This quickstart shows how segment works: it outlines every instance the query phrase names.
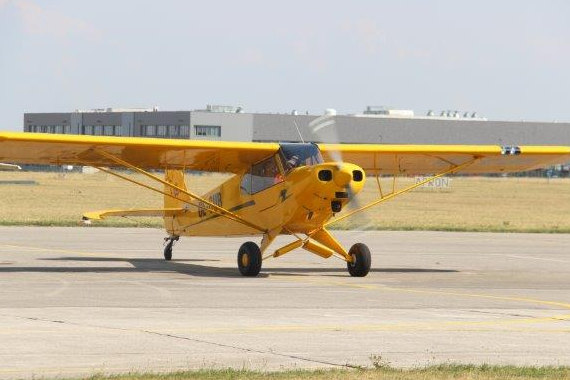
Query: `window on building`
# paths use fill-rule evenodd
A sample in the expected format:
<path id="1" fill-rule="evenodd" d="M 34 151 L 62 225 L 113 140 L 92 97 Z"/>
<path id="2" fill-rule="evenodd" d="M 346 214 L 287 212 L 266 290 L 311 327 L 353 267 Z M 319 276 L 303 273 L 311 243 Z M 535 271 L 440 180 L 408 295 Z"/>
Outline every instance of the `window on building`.
<path id="1" fill-rule="evenodd" d="M 148 125 L 144 126 L 141 126 L 141 130 L 143 135 L 146 136 L 156 136 L 156 126 L 154 125 Z"/>
<path id="2" fill-rule="evenodd" d="M 117 136 L 121 136 L 122 134 L 122 126 L 114 126 L 114 135 Z"/>
<path id="3" fill-rule="evenodd" d="M 196 125 L 194 126 L 195 130 L 195 135 L 198 136 L 219 137 L 221 136 L 221 126 L 201 125 Z"/>
<path id="4" fill-rule="evenodd" d="M 264 190 L 283 181 L 283 176 L 276 161 L 276 157 L 273 156 L 252 166 L 250 172 L 244 175 L 241 182 L 240 187 L 242 190 L 249 194 L 253 194 Z"/>
<path id="5" fill-rule="evenodd" d="M 190 137 L 190 127 L 186 125 L 181 125 L 180 128 L 180 137 L 186 137 L 186 138 Z"/>
<path id="6" fill-rule="evenodd" d="M 93 135 L 99 136 L 103 135 L 103 126 L 97 125 L 93 127 L 94 131 Z"/>
<path id="7" fill-rule="evenodd" d="M 93 135 L 93 126 L 89 125 L 85 125 L 84 127 L 83 125 L 83 134 L 86 135 Z"/>
<path id="8" fill-rule="evenodd" d="M 180 133 L 180 126 L 173 125 L 169 125 L 168 128 L 168 136 L 172 138 L 176 138 L 179 137 Z"/>
<path id="9" fill-rule="evenodd" d="M 71 132 L 71 126 L 67 125 L 65 125 L 63 129 L 63 133 L 66 134 L 70 134 Z"/>
<path id="10" fill-rule="evenodd" d="M 114 126 L 110 125 L 107 125 L 103 127 L 104 131 L 104 135 L 107 136 L 113 136 L 114 134 Z"/>
<path id="11" fill-rule="evenodd" d="M 62 134 L 63 132 L 63 126 L 61 125 L 55 125 L 57 126 L 53 126 L 55 127 L 55 131 L 54 132 L 58 134 Z"/>
<path id="12" fill-rule="evenodd" d="M 163 125 L 158 125 L 156 129 L 156 135 L 160 137 L 166 137 L 167 135 L 167 126 Z"/>

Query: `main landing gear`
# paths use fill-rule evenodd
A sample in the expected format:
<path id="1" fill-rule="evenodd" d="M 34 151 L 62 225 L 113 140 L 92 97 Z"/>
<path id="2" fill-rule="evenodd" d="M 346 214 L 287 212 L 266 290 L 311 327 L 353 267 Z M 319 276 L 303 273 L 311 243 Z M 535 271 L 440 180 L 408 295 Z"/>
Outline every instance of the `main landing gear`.
<path id="1" fill-rule="evenodd" d="M 171 236 L 164 239 L 166 244 L 164 250 L 164 259 L 168 261 L 172 260 L 172 250 L 174 243 L 175 242 L 179 240 L 179 236 Z"/>
<path id="2" fill-rule="evenodd" d="M 341 258 L 346 260 L 349 274 L 353 277 L 364 277 L 369 273 L 371 266 L 371 256 L 369 248 L 364 243 L 355 243 L 347 253 L 343 248 L 339 249 L 344 253 Z M 249 241 L 242 244 L 238 251 L 237 262 L 239 271 L 243 276 L 254 277 L 260 273 L 263 259 L 260 247 L 254 242 Z M 332 257 L 333 251 L 322 244 L 312 243 L 300 240 L 299 241 L 291 243 L 275 251 L 276 252 L 268 257 L 278 257 L 297 248 L 303 248 L 324 258 Z M 172 250 L 174 243 L 179 240 L 179 236 L 170 236 L 165 238 L 164 259 L 168 261 L 172 259 Z M 340 256 L 339 252 L 336 257 Z"/>
<path id="3" fill-rule="evenodd" d="M 238 269 L 243 276 L 254 277 L 258 275 L 261 269 L 263 259 L 261 249 L 256 243 L 250 241 L 241 245 L 237 257 Z M 349 274 L 353 277 L 364 277 L 369 273 L 371 266 L 371 256 L 369 248 L 364 243 L 356 243 L 351 247 L 349 251 L 344 257 L 347 263 L 347 267 Z M 278 257 L 297 248 L 301 247 L 325 258 L 331 257 L 333 251 L 329 254 L 322 245 L 310 245 L 300 241 L 291 243 L 286 246 L 279 249 L 270 257 Z"/>
<path id="4" fill-rule="evenodd" d="M 364 277 L 369 273 L 371 265 L 371 257 L 369 248 L 365 244 L 361 243 L 356 243 L 349 249 L 349 254 L 352 258 L 352 262 L 347 262 L 347 268 L 350 275 L 354 277 Z"/>
<path id="5" fill-rule="evenodd" d="M 237 260 L 238 266 L 240 273 L 244 276 L 249 276 L 253 277 L 258 275 L 260 271 L 262 263 L 262 256 L 261 251 L 259 247 L 256 243 L 250 241 L 242 244 L 238 252 Z"/>

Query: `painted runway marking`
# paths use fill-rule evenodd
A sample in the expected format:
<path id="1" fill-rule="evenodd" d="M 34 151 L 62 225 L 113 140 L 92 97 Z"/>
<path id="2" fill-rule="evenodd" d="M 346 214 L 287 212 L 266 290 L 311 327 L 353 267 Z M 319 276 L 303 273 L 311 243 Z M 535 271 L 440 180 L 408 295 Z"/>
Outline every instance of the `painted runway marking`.
<path id="1" fill-rule="evenodd" d="M 45 248 L 39 247 L 18 245 L 6 244 L 2 244 L 0 247 L 14 248 L 18 249 L 22 249 L 40 252 L 57 254 L 58 253 L 71 254 L 75 255 L 96 257 L 101 256 L 112 257 L 116 257 L 116 252 L 115 254 L 111 253 L 91 252 L 86 252 L 74 250 L 68 250 L 56 248 Z"/>
<path id="2" fill-rule="evenodd" d="M 299 278 L 298 276 L 278 275 L 279 276 L 271 275 L 267 278 L 276 280 L 283 279 L 290 281 L 324 285 L 339 286 L 362 289 L 375 290 L 386 290 L 399 292 L 418 293 L 441 295 L 449 295 L 463 297 L 468 297 L 489 299 L 522 302 L 562 307 L 566 309 L 570 309 L 570 303 L 542 300 L 522 297 L 500 296 L 481 294 L 446 291 L 445 291 L 390 287 L 389 286 L 370 284 L 356 283 L 341 281 L 334 281 L 326 279 L 322 279 L 314 278 L 310 280 L 307 278 Z"/>
<path id="3" fill-rule="evenodd" d="M 543 261 L 555 262 L 564 263 L 570 263 L 570 261 L 566 260 L 552 259 L 548 258 L 536 257 L 529 256 L 511 255 L 505 255 L 508 257 L 522 259 L 529 259 Z"/>

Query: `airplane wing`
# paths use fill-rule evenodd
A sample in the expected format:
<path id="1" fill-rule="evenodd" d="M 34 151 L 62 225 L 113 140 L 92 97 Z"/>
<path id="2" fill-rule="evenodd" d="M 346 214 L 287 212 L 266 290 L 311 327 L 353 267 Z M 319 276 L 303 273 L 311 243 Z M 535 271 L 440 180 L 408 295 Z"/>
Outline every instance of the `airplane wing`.
<path id="1" fill-rule="evenodd" d="M 117 163 L 105 157 L 106 153 L 142 168 L 151 169 L 160 169 L 169 168 L 202 171 L 239 173 L 245 171 L 251 164 L 259 161 L 275 153 L 279 149 L 279 145 L 274 143 L 226 142 L 221 141 L 181 140 L 130 137 L 128 138 L 95 136 L 0 132 L 0 161 L 24 164 L 82 165 L 107 167 L 117 165 Z"/>
<path id="2" fill-rule="evenodd" d="M 251 165 L 271 155 L 279 149 L 279 143 L 234 142 L 191 140 L 175 140 L 132 137 L 128 138 L 92 136 L 1 132 L 0 137 L 0 161 L 4 161 L 24 164 L 28 163 L 62 165 L 117 166 L 116 162 L 105 156 L 111 155 L 141 168 L 154 169 L 170 168 L 203 171 L 241 173 Z M 439 173 L 477 158 L 476 162 L 461 169 L 461 173 L 496 173 L 524 171 L 570 161 L 570 146 L 536 146 L 504 147 L 492 145 L 393 145 L 371 144 L 318 144 L 326 161 L 336 161 L 339 154 L 344 161 L 359 165 L 369 174 L 405 174 L 410 175 Z"/>
<path id="3" fill-rule="evenodd" d="M 352 163 L 361 166 L 369 175 L 382 174 L 395 174 L 416 175 L 441 173 L 453 167 L 478 159 L 473 163 L 462 168 L 457 172 L 464 173 L 500 173 L 526 171 L 563 163 L 570 162 L 570 146 L 512 146 L 504 147 L 492 145 L 392 145 L 370 144 L 318 144 L 326 162 L 337 160 L 341 157 L 343 161 Z"/>

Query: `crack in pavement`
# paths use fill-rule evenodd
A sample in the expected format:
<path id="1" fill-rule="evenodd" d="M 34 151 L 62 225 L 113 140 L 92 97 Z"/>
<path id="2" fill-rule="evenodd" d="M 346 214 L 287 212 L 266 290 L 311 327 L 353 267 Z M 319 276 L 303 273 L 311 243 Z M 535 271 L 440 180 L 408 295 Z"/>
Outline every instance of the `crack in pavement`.
<path id="1" fill-rule="evenodd" d="M 545 317 L 540 316 L 525 314 L 517 313 L 513 313 L 497 312 L 477 310 L 467 309 L 468 310 L 463 310 L 465 311 L 473 313 L 485 314 L 494 315 L 501 315 L 526 318 L 535 319 L 542 319 Z M 549 318 L 553 319 L 551 320 L 563 321 L 567 321 L 569 320 L 565 318 L 561 318 L 554 316 Z"/>
<path id="2" fill-rule="evenodd" d="M 291 354 L 287 354 L 273 351 L 274 350 L 265 350 L 226 344 L 208 340 L 165 333 L 150 330 L 108 326 L 87 324 L 60 320 L 53 320 L 44 318 L 12 315 L 6 314 L 0 314 L 3 317 L 8 317 L 39 322 L 44 322 L 58 324 L 63 324 L 82 327 L 133 332 L 141 333 L 163 337 L 205 344 L 220 347 L 233 349 L 251 353 L 266 354 L 313 363 L 345 368 L 362 369 L 362 366 L 354 365 L 347 363 L 343 364 L 331 362 L 324 360 L 313 359 Z"/>

